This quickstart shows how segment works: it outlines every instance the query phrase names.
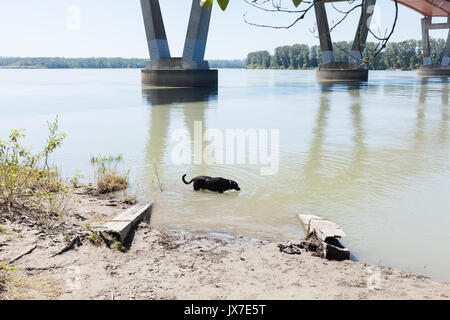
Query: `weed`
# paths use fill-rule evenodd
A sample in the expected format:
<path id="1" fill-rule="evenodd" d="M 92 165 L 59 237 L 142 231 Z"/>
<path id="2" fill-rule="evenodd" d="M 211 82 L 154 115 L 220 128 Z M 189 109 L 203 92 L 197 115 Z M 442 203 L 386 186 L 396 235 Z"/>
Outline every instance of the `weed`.
<path id="1" fill-rule="evenodd" d="M 129 171 L 124 171 L 119 169 L 118 165 L 123 162 L 123 155 L 104 157 L 100 155 L 97 157 L 91 157 L 91 163 L 93 164 L 95 171 L 95 176 L 98 192 L 101 194 L 109 193 L 126 189 L 129 183 Z"/>
<path id="2" fill-rule="evenodd" d="M 83 175 L 81 170 L 77 169 L 76 168 L 76 172 L 74 177 L 70 179 L 69 180 L 69 181 L 72 185 L 75 188 L 79 188 L 79 186 L 80 180 L 84 179 L 84 175 Z"/>
<path id="3" fill-rule="evenodd" d="M 6 290 L 0 299 L 11 300 L 25 300 L 29 299 L 42 300 L 52 300 L 64 293 L 64 287 L 61 279 L 55 279 L 47 277 L 9 277 L 6 287 Z"/>
<path id="4" fill-rule="evenodd" d="M 84 224 L 81 226 L 81 228 L 82 230 L 87 231 L 91 230 L 93 229 L 92 225 L 91 225 L 88 223 Z"/>
<path id="5" fill-rule="evenodd" d="M 136 196 L 127 194 L 125 191 L 123 194 L 122 203 L 125 204 L 129 205 L 133 205 L 137 203 Z"/>
<path id="6" fill-rule="evenodd" d="M 114 242 L 114 246 L 115 248 L 123 253 L 126 253 L 128 250 L 126 246 L 124 246 L 120 240 L 116 239 Z"/>
<path id="7" fill-rule="evenodd" d="M 0 212 L 7 212 L 12 219 L 14 219 L 13 213 L 22 212 L 30 213 L 37 220 L 39 224 L 45 224 L 46 220 L 52 216 L 59 217 L 68 209 L 68 201 L 69 195 L 66 188 L 59 177 L 57 169 L 50 169 L 48 162 L 50 155 L 60 146 L 65 138 L 65 134 L 58 133 L 58 117 L 52 122 L 48 122 L 49 134 L 47 140 L 47 145 L 43 147 L 41 152 L 37 154 L 33 153 L 30 148 L 26 148 L 21 144 L 21 140 L 25 137 L 24 130 L 11 130 L 8 141 L 0 141 Z"/>
<path id="8" fill-rule="evenodd" d="M 7 287 L 7 284 L 10 278 L 10 273 L 17 270 L 16 269 L 11 267 L 6 263 L 2 262 L 1 264 L 0 262 L 0 294 L 5 291 L 6 291 Z"/>
<path id="9" fill-rule="evenodd" d="M 87 238 L 93 245 L 98 247 L 102 246 L 104 242 L 102 238 L 95 232 L 88 237 Z"/>

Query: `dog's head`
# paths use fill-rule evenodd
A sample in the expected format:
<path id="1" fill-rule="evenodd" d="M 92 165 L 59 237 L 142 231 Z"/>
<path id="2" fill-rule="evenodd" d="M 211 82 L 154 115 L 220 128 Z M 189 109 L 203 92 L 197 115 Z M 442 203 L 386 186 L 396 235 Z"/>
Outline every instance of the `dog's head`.
<path id="1" fill-rule="evenodd" d="M 241 190 L 236 182 L 232 180 L 228 180 L 230 181 L 230 189 L 233 189 L 239 191 Z"/>

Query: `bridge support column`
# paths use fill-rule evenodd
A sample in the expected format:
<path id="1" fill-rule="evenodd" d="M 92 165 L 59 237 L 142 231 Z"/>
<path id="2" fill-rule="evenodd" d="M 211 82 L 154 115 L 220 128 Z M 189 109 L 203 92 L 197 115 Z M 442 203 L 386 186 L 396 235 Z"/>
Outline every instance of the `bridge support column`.
<path id="1" fill-rule="evenodd" d="M 431 52 L 429 34 L 429 25 L 431 25 L 432 19 L 431 21 L 431 17 L 424 17 L 421 21 L 422 34 L 423 60 L 423 64 L 424 66 L 431 65 Z"/>
<path id="2" fill-rule="evenodd" d="M 438 23 L 432 24 L 432 17 L 425 17 L 421 20 L 422 30 L 423 61 L 423 65 L 418 71 L 418 75 L 424 77 L 450 77 L 449 55 L 450 57 L 450 15 L 447 19 L 447 23 Z M 433 65 L 431 58 L 431 50 L 429 34 L 429 30 L 433 29 L 449 29 L 449 32 L 445 49 L 444 49 L 442 61 L 440 65 Z"/>
<path id="3" fill-rule="evenodd" d="M 375 4 L 376 4 L 376 0 L 366 0 L 363 4 L 363 13 L 360 18 L 359 24 L 358 25 L 358 29 L 355 36 L 349 58 L 349 63 L 361 64 L 360 58 L 362 58 L 361 53 L 364 52 L 368 35 Z"/>
<path id="4" fill-rule="evenodd" d="M 142 70 L 142 85 L 149 86 L 182 87 L 217 87 L 218 83 L 218 71 L 209 69 L 209 63 L 204 58 L 211 15 L 211 9 L 206 9 L 201 6 L 199 0 L 193 0 L 190 18 L 183 55 L 183 57 L 171 58 L 164 29 L 163 21 L 159 5 L 159 0 L 141 0 L 142 9 L 147 36 L 149 44 L 150 60 L 145 70 Z"/>
<path id="5" fill-rule="evenodd" d="M 314 4 L 317 24 L 318 28 L 321 52 L 322 60 L 322 64 L 324 65 L 335 62 L 335 58 L 333 48 L 329 27 L 325 5 L 324 1 L 319 1 Z"/>
<path id="6" fill-rule="evenodd" d="M 442 60 L 441 65 L 446 66 L 448 66 L 450 61 L 450 30 L 449 30 L 447 39 L 446 46 L 444 50 L 443 56 Z"/>
<path id="7" fill-rule="evenodd" d="M 352 62 L 335 62 L 335 58 L 333 49 L 324 0 L 319 0 L 314 3 L 315 12 L 319 35 L 322 60 L 322 63 L 316 73 L 316 79 L 319 81 L 368 81 L 368 69 L 362 69 L 359 64 Z M 359 35 L 365 32 L 359 25 L 356 37 L 354 38 L 364 38 Z M 365 0 L 371 2 L 376 0 Z M 362 25 L 367 26 L 364 22 Z M 352 47 L 356 47 L 354 43 Z M 364 40 L 364 47 L 365 45 L 365 39 Z"/>
<path id="8" fill-rule="evenodd" d="M 211 11 L 201 6 L 199 1 L 193 0 L 188 28 L 186 36 L 183 54 L 183 59 L 194 63 L 193 67 L 198 69 L 199 68 L 208 69 L 209 67 L 208 62 L 204 60 L 211 16 Z"/>
<path id="9" fill-rule="evenodd" d="M 162 16 L 159 3 L 159 0 L 141 0 L 141 4 L 143 16 L 149 51 L 151 61 L 156 61 L 162 58 L 170 58 L 170 52 L 166 35 Z"/>

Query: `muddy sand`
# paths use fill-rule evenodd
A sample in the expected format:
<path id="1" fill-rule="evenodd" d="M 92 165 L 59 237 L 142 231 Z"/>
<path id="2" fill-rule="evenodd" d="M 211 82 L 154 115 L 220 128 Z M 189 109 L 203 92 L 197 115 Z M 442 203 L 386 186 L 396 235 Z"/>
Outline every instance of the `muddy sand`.
<path id="1" fill-rule="evenodd" d="M 8 261 L 36 246 L 34 250 L 9 266 L 17 269 L 8 273 L 6 292 L 0 293 L 0 299 L 173 299 L 426 299 L 450 299 L 450 284 L 436 282 L 426 277 L 388 268 L 372 266 L 361 262 L 346 261 L 342 262 L 324 260 L 304 251 L 299 254 L 287 254 L 280 251 L 277 243 L 217 233 L 190 233 L 152 228 L 151 221 L 141 223 L 135 232 L 133 242 L 126 252 L 93 243 L 86 237 L 91 231 L 130 206 L 121 202 L 119 197 L 110 196 L 102 197 L 89 195 L 83 192 L 77 192 L 77 205 L 58 227 L 43 231 L 32 224 L 3 222 L 4 227 L 0 233 L 0 261 Z M 85 237 L 81 245 L 62 254 L 50 257 L 68 244 L 60 230 L 62 226 L 66 235 L 72 237 L 77 234 Z"/>

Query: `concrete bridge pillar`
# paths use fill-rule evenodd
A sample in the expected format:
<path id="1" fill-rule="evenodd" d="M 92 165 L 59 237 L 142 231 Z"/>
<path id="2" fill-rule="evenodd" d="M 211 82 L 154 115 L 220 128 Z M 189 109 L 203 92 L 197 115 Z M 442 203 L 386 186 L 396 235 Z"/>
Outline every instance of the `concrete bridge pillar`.
<path id="1" fill-rule="evenodd" d="M 143 16 L 149 51 L 151 61 L 156 61 L 162 58 L 169 58 L 171 57 L 165 30 L 162 16 L 160 7 L 159 0 L 141 0 L 141 4 Z"/>
<path id="2" fill-rule="evenodd" d="M 324 1 L 317 1 L 314 6 L 317 24 L 319 35 L 320 45 L 322 60 L 322 64 L 327 64 L 335 62 L 335 58 L 333 48 L 329 27 L 325 5 Z"/>
<path id="3" fill-rule="evenodd" d="M 322 63 L 316 73 L 316 77 L 318 81 L 368 81 L 368 70 L 363 68 L 353 60 L 349 62 L 336 62 L 328 23 L 325 5 L 325 0 L 316 0 L 314 5 L 321 49 Z M 354 55 L 352 51 L 358 51 L 358 56 L 360 46 L 365 47 L 368 31 L 367 21 L 371 18 L 373 10 L 372 6 L 370 13 L 368 10 L 369 6 L 374 4 L 376 0 L 365 0 L 363 8 L 363 14 L 357 30 L 351 53 L 349 54 Z"/>
<path id="4" fill-rule="evenodd" d="M 349 58 L 349 63 L 361 64 L 361 52 L 364 52 L 369 31 L 369 29 L 376 2 L 376 0 L 366 0 L 363 4 L 362 14 L 358 25 L 358 29 L 355 36 Z"/>
<path id="5" fill-rule="evenodd" d="M 443 56 L 442 60 L 441 65 L 446 66 L 448 66 L 450 61 L 450 30 L 449 30 L 447 39 L 446 46 L 444 50 Z"/>
<path id="6" fill-rule="evenodd" d="M 421 21 L 422 34 L 423 60 L 423 64 L 424 66 L 429 65 L 431 65 L 431 52 L 429 34 L 429 25 L 430 27 L 432 21 L 430 17 L 424 17 Z"/>
<path id="7" fill-rule="evenodd" d="M 142 82 L 144 86 L 185 87 L 217 87 L 218 83 L 218 70 L 209 70 L 209 64 L 204 59 L 212 8 L 208 10 L 201 6 L 199 0 L 192 0 L 192 6 L 185 44 L 183 56 L 174 58 L 171 57 L 168 44 L 159 3 L 159 0 L 141 0 L 141 3 L 150 55 L 150 61 L 147 65 L 146 69 L 142 71 Z"/>
<path id="8" fill-rule="evenodd" d="M 199 1 L 194 0 L 192 4 L 191 13 L 185 43 L 183 54 L 183 59 L 190 61 L 204 61 L 206 46 L 208 35 L 211 16 L 211 11 L 201 6 Z"/>
<path id="9" fill-rule="evenodd" d="M 449 55 L 450 57 L 450 16 L 449 16 L 446 23 L 432 23 L 432 17 L 424 17 L 421 21 L 422 31 L 423 61 L 423 65 L 418 71 L 418 75 L 424 77 L 446 77 L 450 76 Z M 445 47 L 441 64 L 437 65 L 432 65 L 431 54 L 431 50 L 429 34 L 429 30 L 433 30 L 434 29 L 449 29 L 446 46 Z"/>

